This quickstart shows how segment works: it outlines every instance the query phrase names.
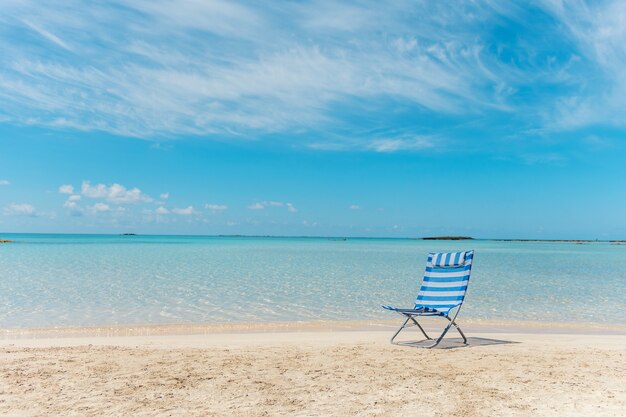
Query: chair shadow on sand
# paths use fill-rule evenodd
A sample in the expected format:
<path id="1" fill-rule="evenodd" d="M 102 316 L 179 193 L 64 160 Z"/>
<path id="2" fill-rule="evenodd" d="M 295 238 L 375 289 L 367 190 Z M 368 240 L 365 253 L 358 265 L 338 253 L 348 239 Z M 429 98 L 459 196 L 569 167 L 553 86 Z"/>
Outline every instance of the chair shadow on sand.
<path id="1" fill-rule="evenodd" d="M 510 344 L 521 343 L 519 342 L 477 337 L 467 337 L 467 344 L 463 343 L 463 338 L 444 338 L 437 347 L 432 348 L 433 350 L 438 349 L 445 349 L 468 348 L 482 346 Z M 398 346 L 422 348 L 432 342 L 432 340 L 423 340 L 415 342 L 411 341 L 401 342 L 396 342 Z"/>

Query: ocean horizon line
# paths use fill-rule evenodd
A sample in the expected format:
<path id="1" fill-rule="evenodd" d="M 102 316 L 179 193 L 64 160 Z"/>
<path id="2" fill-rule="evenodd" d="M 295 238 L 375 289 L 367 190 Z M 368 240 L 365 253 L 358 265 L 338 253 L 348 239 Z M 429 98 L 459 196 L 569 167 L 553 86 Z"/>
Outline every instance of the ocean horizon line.
<path id="1" fill-rule="evenodd" d="M 543 242 L 566 243 L 626 243 L 626 239 L 600 239 L 578 238 L 571 239 L 559 238 L 519 238 L 515 237 L 503 238 L 459 236 L 452 235 L 440 236 L 406 237 L 364 236 L 334 235 L 274 235 L 240 234 L 179 234 L 157 233 L 101 233 L 61 232 L 4 232 L 0 231 L 0 237 L 5 236 L 17 235 L 38 236 L 85 236 L 120 237 L 176 237 L 183 238 L 187 237 L 200 238 L 262 238 L 285 239 L 310 239 L 365 240 L 369 239 L 382 240 L 415 240 L 426 241 L 430 240 L 437 241 L 485 241 L 518 242 Z"/>

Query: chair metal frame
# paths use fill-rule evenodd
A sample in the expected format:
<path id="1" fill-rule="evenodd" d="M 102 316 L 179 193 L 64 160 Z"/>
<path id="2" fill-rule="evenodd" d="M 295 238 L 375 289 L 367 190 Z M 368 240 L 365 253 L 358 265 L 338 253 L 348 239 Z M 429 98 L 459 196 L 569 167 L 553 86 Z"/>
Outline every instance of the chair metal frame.
<path id="1" fill-rule="evenodd" d="M 390 343 L 403 346 L 411 346 L 430 349 L 435 347 L 440 344 L 449 330 L 453 327 L 459 332 L 463 340 L 463 344 L 467 345 L 467 338 L 456 321 L 465 297 L 463 295 L 463 299 L 456 305 L 448 309 L 445 313 L 432 308 L 420 306 L 417 302 L 412 309 L 403 309 L 393 308 L 389 306 L 382 306 L 389 310 L 394 311 L 406 318 L 404 322 L 391 338 Z M 437 338 L 430 337 L 421 324 L 417 321 L 416 317 L 425 317 L 444 317 L 449 322 Z M 395 341 L 396 337 L 407 327 L 418 327 L 425 339 L 414 341 Z M 450 313 L 455 310 L 451 319 Z M 428 341 L 433 341 L 432 343 L 423 344 Z M 473 251 L 466 251 L 471 253 L 473 259 Z M 429 263 L 431 259 L 429 256 Z"/>
<path id="2" fill-rule="evenodd" d="M 407 318 L 390 339 L 391 344 L 403 346 L 411 346 L 429 349 L 439 345 L 451 327 L 455 327 L 463 339 L 463 343 L 467 345 L 467 339 L 460 327 L 455 321 L 460 310 L 461 304 L 453 308 L 456 310 L 452 318 L 442 313 L 434 311 L 426 311 L 424 308 L 400 310 L 394 310 L 399 314 Z M 443 330 L 441 334 L 435 339 L 431 338 L 420 324 L 415 318 L 420 316 L 445 317 L 449 322 L 448 324 Z M 417 326 L 424 336 L 425 339 L 417 341 L 412 341 L 396 342 L 395 339 L 405 328 Z M 429 340 L 433 340 L 433 343 L 426 345 L 419 345 L 422 343 Z M 413 322 L 408 325 L 409 321 Z"/>

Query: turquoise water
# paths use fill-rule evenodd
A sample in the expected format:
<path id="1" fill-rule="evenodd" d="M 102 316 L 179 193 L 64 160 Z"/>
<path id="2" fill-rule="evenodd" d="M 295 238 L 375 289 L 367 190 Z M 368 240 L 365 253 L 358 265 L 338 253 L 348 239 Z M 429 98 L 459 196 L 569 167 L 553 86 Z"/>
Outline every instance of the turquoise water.
<path id="1" fill-rule="evenodd" d="M 199 323 L 212 322 L 387 319 L 395 316 L 379 307 L 382 303 L 410 307 L 419 287 L 427 252 L 475 249 L 475 259 L 463 316 L 479 318 L 626 323 L 626 247 L 604 243 L 589 244 L 476 241 L 427 241 L 392 239 L 349 239 L 345 241 L 322 238 L 277 238 L 150 236 L 28 235 L 5 235 L 1 238 L 14 239 L 15 243 L 0 245 L 0 328 L 126 324 Z"/>

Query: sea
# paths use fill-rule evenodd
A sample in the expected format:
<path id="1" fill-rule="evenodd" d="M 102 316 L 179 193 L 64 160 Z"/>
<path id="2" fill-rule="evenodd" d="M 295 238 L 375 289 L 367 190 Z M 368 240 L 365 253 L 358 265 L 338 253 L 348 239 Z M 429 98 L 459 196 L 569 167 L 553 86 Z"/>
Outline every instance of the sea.
<path id="1" fill-rule="evenodd" d="M 428 252 L 475 250 L 471 279 L 461 316 L 480 319 L 586 323 L 626 323 L 626 246 L 602 242 L 585 243 L 497 241 L 489 240 L 429 241 L 414 239 L 275 237 L 70 235 L 57 234 L 1 234 L 0 238 L 15 241 L 0 245 L 0 329 L 70 326 L 145 325 L 158 324 L 290 322 L 328 320 L 381 320 L 397 317 L 380 307 L 388 304 L 411 308 L 420 286 Z"/>

